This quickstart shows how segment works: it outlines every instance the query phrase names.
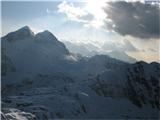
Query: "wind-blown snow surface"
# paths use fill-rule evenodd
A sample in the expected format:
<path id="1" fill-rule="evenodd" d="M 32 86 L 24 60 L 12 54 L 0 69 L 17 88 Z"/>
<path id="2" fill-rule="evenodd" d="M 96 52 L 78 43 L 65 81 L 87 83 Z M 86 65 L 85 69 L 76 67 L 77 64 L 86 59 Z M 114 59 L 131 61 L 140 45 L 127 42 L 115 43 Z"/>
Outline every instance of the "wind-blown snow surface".
<path id="1" fill-rule="evenodd" d="M 36 120 L 37 119 L 36 116 L 30 113 L 27 113 L 23 111 L 17 110 L 19 109 L 10 108 L 6 108 L 2 110 L 5 112 L 3 113 L 1 113 L 1 119 L 4 120 Z"/>
<path id="2" fill-rule="evenodd" d="M 89 58 L 70 53 L 64 45 L 63 43 L 59 42 L 55 36 L 47 30 L 36 35 L 26 26 L 3 37 L 2 38 L 2 111 L 5 118 L 5 110 L 10 111 L 11 116 L 20 115 L 19 117 L 25 117 L 21 112 L 34 117 L 34 118 L 26 118 L 23 120 L 30 120 L 34 119 L 43 120 L 51 120 L 56 118 L 77 119 L 82 119 L 86 118 L 95 119 L 130 119 L 128 118 L 137 119 L 158 119 L 159 105 L 159 88 L 160 66 L 158 63 L 154 63 L 148 64 L 144 62 L 138 62 L 134 64 L 126 63 L 109 57 L 105 55 L 97 55 Z M 18 120 L 20 119 L 14 118 Z"/>

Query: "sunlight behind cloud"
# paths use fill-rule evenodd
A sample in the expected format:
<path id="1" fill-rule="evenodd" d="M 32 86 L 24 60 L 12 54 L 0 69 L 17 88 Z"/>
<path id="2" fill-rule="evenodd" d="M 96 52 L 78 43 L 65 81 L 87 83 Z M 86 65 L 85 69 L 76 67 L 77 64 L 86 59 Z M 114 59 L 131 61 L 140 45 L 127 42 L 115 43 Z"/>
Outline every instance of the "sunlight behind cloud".
<path id="1" fill-rule="evenodd" d="M 83 26 L 88 28 L 92 27 L 97 29 L 103 27 L 107 21 L 107 23 L 110 22 L 106 19 L 107 17 L 107 15 L 105 11 L 104 12 L 104 8 L 106 8 L 108 4 L 106 3 L 109 2 L 123 1 L 130 2 L 136 2 L 136 1 L 144 3 L 144 0 L 88 0 L 81 2 L 85 5 L 79 6 L 75 6 L 75 2 L 71 1 L 69 1 L 63 0 L 58 6 L 58 12 L 66 14 L 67 18 L 70 20 L 79 22 L 83 23 Z M 80 2 L 82 1 L 78 1 L 76 2 Z M 91 17 L 92 15 L 92 19 Z"/>
<path id="2" fill-rule="evenodd" d="M 88 24 L 91 25 L 93 27 L 98 28 L 104 25 L 104 20 L 106 19 L 107 15 L 104 11 L 103 8 L 104 7 L 106 6 L 106 0 L 87 0 L 85 8 L 86 9 L 88 13 L 92 14 L 94 16 L 94 20 L 93 20 Z"/>
<path id="3" fill-rule="evenodd" d="M 88 1 L 84 2 L 84 5 L 80 7 L 81 6 L 76 6 L 72 3 L 70 3 L 66 1 L 61 2 L 58 6 L 58 12 L 60 13 L 64 13 L 67 17 L 70 20 L 79 22 L 83 23 L 84 27 L 88 27 L 99 28 L 103 26 L 104 24 L 104 20 L 106 19 L 107 15 L 102 8 L 106 6 L 106 0 L 100 0 L 102 1 L 96 0 L 87 0 Z"/>

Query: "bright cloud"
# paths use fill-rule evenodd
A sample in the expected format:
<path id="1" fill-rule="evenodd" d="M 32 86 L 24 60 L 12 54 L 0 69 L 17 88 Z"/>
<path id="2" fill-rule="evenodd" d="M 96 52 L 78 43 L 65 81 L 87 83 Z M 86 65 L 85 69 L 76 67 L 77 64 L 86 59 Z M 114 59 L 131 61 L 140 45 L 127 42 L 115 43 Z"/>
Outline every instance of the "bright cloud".
<path id="1" fill-rule="evenodd" d="M 88 14 L 87 12 L 79 7 L 75 7 L 71 2 L 70 4 L 65 1 L 62 2 L 62 3 L 58 5 L 58 12 L 61 13 L 65 13 L 69 20 L 77 21 L 81 22 L 85 22 L 86 20 L 82 18 Z"/>
<path id="2" fill-rule="evenodd" d="M 73 3 L 69 3 L 65 1 L 64 1 L 58 5 L 58 11 L 59 13 L 63 13 L 66 14 L 66 15 L 69 20 L 76 21 L 84 23 L 84 27 L 91 27 L 98 28 L 104 25 L 105 23 L 104 21 L 107 16 L 103 9 L 103 8 L 105 5 L 106 0 L 100 0 L 102 1 L 96 0 L 87 0 L 86 4 L 82 7 L 78 7 L 74 6 L 74 4 Z"/>
<path id="3" fill-rule="evenodd" d="M 93 27 L 98 28 L 104 25 L 104 22 L 107 16 L 107 15 L 104 11 L 103 9 L 106 5 L 106 0 L 87 0 L 87 2 L 85 8 L 88 12 L 89 13 L 93 15 L 94 17 L 94 19 L 89 22 L 89 25 Z"/>

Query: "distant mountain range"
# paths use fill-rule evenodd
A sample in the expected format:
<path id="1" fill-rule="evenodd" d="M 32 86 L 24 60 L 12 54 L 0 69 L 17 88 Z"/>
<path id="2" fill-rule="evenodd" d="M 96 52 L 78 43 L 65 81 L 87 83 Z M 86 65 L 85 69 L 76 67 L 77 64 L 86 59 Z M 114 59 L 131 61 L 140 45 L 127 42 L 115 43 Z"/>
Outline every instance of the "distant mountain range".
<path id="1" fill-rule="evenodd" d="M 112 53 L 109 55 L 96 55 L 89 57 L 84 57 L 80 55 L 69 52 L 65 45 L 61 42 L 50 32 L 46 31 L 36 34 L 33 33 L 28 26 L 26 26 L 16 31 L 12 32 L 1 38 L 2 54 L 2 71 L 1 75 L 2 83 L 2 116 L 4 120 L 9 120 L 13 119 L 18 120 L 22 120 L 22 118 L 26 120 L 50 120 L 58 118 L 77 119 L 158 119 L 159 107 L 159 97 L 160 89 L 159 85 L 160 71 L 160 64 L 155 62 L 149 64 L 142 61 L 134 63 L 133 64 L 122 61 L 123 58 L 130 60 L 130 58 L 125 58 L 125 54 L 115 53 L 120 59 L 122 55 L 122 59 L 120 60 L 112 58 Z"/>
<path id="2" fill-rule="evenodd" d="M 107 55 L 118 60 L 125 61 L 123 62 L 134 63 L 138 61 L 134 58 L 133 58 L 125 53 L 124 51 L 120 51 L 116 50 L 108 52 L 100 52 L 100 51 L 98 52 L 94 50 L 97 49 L 96 46 L 94 46 L 90 44 L 85 45 L 81 43 L 81 44 L 78 45 L 68 41 L 64 41 L 64 43 L 71 53 L 72 52 L 77 53 L 83 55 L 81 56 L 86 56 L 91 57 L 95 55 L 100 55 L 104 54 L 102 55 Z"/>

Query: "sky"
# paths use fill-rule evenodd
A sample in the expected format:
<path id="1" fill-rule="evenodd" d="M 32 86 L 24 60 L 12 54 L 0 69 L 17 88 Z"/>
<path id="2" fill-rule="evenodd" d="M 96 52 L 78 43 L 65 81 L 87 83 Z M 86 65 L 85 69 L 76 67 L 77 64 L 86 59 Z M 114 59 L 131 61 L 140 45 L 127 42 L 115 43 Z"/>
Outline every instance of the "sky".
<path id="1" fill-rule="evenodd" d="M 110 0 L 63 0 L 41 1 L 42 0 L 34 1 L 22 1 L 19 0 L 15 1 L 11 0 L 9 1 L 2 1 L 2 11 L 1 15 L 2 23 L 2 36 L 3 36 L 12 31 L 14 31 L 26 25 L 28 26 L 36 33 L 46 30 L 51 31 L 60 41 L 65 42 L 69 42 L 76 45 L 85 47 L 91 51 L 95 51 L 103 53 L 114 51 L 120 51 L 124 52 L 138 60 L 142 60 L 148 62 L 159 61 L 159 49 L 160 45 L 159 26 L 159 20 L 160 10 L 157 5 L 145 4 L 145 1 L 130 0 L 122 1 L 114 0 L 114 2 Z"/>

